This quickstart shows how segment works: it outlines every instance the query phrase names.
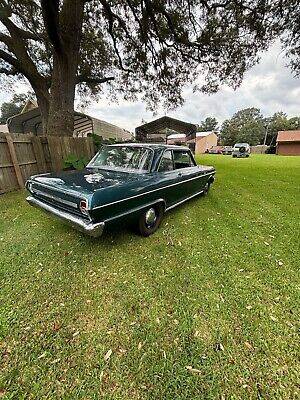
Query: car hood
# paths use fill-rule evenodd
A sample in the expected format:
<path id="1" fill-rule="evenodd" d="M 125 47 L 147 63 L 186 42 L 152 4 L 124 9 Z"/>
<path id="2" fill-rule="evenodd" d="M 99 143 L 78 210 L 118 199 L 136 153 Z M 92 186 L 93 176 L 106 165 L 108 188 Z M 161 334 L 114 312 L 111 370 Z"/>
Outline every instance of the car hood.
<path id="1" fill-rule="evenodd" d="M 95 169 L 90 168 L 77 171 L 65 171 L 58 173 L 52 173 L 41 175 L 37 175 L 31 178 L 31 181 L 45 185 L 54 189 L 60 189 L 66 191 L 87 194 L 91 194 L 100 189 L 123 184 L 128 182 L 132 182 L 141 179 L 144 174 L 123 172 L 110 171 L 101 169 Z"/>

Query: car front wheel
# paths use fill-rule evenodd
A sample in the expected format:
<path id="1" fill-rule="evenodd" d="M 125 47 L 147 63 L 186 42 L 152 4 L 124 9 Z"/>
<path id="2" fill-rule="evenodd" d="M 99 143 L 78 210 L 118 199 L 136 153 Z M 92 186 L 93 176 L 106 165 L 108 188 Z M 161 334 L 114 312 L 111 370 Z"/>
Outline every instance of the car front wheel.
<path id="1" fill-rule="evenodd" d="M 143 213 L 139 218 L 138 223 L 138 230 L 141 235 L 146 237 L 150 235 L 155 232 L 158 228 L 160 224 L 163 217 L 164 212 L 164 208 L 162 204 L 158 203 L 146 209 Z"/>

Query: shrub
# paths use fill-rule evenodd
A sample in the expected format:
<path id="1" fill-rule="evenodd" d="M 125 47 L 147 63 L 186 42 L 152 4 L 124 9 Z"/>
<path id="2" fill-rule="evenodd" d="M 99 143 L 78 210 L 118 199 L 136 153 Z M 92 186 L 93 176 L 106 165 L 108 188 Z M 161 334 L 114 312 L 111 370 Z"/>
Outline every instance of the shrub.
<path id="1" fill-rule="evenodd" d="M 64 158 L 64 169 L 74 170 L 80 170 L 84 168 L 88 164 L 88 160 L 84 157 L 82 156 L 78 156 L 70 154 Z"/>

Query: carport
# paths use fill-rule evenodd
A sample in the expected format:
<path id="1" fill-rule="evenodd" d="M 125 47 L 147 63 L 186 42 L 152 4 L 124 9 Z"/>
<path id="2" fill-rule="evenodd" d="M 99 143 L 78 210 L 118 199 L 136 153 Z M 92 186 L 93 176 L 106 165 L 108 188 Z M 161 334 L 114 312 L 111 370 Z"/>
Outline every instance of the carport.
<path id="1" fill-rule="evenodd" d="M 135 130 L 136 136 L 137 141 L 144 142 L 166 142 L 168 136 L 172 134 L 177 133 L 185 134 L 187 140 L 191 140 L 195 139 L 196 135 L 197 126 L 196 125 L 172 118 L 165 116 L 155 120 L 137 127 Z"/>
<path id="2" fill-rule="evenodd" d="M 42 119 L 40 111 L 38 107 L 37 107 L 30 110 L 11 117 L 7 121 L 9 132 L 14 133 L 33 133 L 36 135 L 43 135 L 42 123 Z M 87 115 L 74 111 L 74 136 L 87 136 L 87 134 L 94 133 L 93 125 L 93 121 L 91 117 Z"/>

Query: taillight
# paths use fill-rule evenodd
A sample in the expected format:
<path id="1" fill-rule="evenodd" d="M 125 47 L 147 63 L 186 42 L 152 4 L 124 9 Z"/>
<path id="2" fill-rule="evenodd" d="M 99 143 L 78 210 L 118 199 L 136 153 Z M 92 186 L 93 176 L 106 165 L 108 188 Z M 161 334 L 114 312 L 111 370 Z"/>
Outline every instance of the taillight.
<path id="1" fill-rule="evenodd" d="M 87 207 L 87 203 L 86 200 L 80 200 L 79 207 L 80 210 L 83 214 L 88 215 Z"/>

